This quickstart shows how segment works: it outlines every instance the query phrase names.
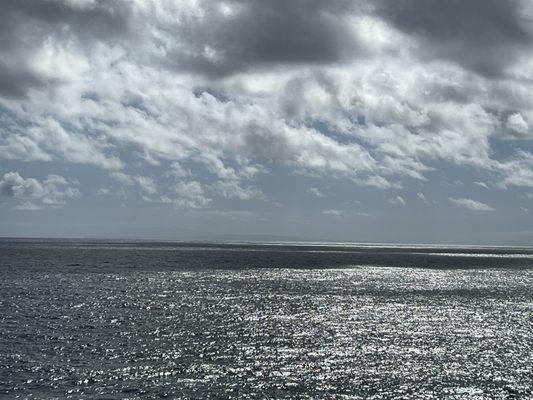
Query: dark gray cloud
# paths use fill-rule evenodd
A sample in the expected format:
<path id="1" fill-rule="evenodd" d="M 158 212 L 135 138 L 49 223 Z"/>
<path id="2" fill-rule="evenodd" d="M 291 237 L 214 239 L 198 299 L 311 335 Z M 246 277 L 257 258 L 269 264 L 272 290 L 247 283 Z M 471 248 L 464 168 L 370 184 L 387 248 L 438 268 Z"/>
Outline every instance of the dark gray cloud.
<path id="1" fill-rule="evenodd" d="M 121 38 L 126 38 L 132 35 L 132 8 L 126 2 L 101 0 L 85 5 L 76 5 L 65 0 L 2 0 L 0 4 L 0 95 L 7 97 L 16 98 L 24 97 L 30 88 L 46 86 L 51 83 L 37 73 L 29 61 L 48 39 L 54 38 L 60 40 L 74 39 L 79 42 L 87 45 L 95 41 L 104 41 L 109 44 Z"/>
<path id="2" fill-rule="evenodd" d="M 4 62 L 0 61 L 0 95 L 10 98 L 20 98 L 25 96 L 29 88 L 34 87 L 41 87 L 45 85 L 45 82 L 35 74 L 30 71 L 19 68 L 13 65 L 10 65 Z"/>
<path id="3" fill-rule="evenodd" d="M 50 0 L 46 1 L 36 0 L 3 0 L 0 5 L 2 19 L 3 31 L 10 30 L 14 27 L 26 33 L 56 33 L 67 28 L 67 34 L 72 33 L 83 39 L 90 39 L 97 38 L 103 40 L 111 40 L 115 37 L 123 34 L 128 31 L 132 9 L 129 3 L 115 0 L 98 0 L 93 3 L 75 5 L 75 3 L 62 0 Z M 50 32 L 38 32 L 46 27 Z M 9 46 L 11 42 L 6 44 Z"/>
<path id="4" fill-rule="evenodd" d="M 526 26 L 531 23 L 522 11 L 523 2 L 516 0 L 503 1 L 499 0 L 404 0 L 388 1 L 384 0 L 379 2 L 376 8 L 376 13 L 402 31 L 419 38 L 424 45 L 419 55 L 426 58 L 441 58 L 451 60 L 471 70 L 489 77 L 499 77 L 523 50 L 531 47 L 532 33 Z"/>
<path id="5" fill-rule="evenodd" d="M 137 3 L 115 0 L 76 1 L 62 0 L 5 0 L 0 2 L 0 95 L 13 98 L 23 98 L 29 89 L 55 85 L 37 72 L 31 58 L 50 38 L 64 44 L 73 39 L 82 51 L 96 42 L 124 44 L 124 49 L 151 63 L 164 52 L 164 64 L 173 69 L 197 73 L 216 78 L 231 75 L 235 72 L 289 65 L 329 65 L 369 56 L 369 43 L 361 45 L 351 17 L 372 14 L 421 41 L 416 55 L 423 59 L 448 59 L 485 76 L 499 77 L 524 49 L 529 49 L 532 38 L 519 0 L 500 1 L 496 0 L 417 0 L 379 1 L 370 5 L 361 1 L 338 0 L 229 0 L 224 2 L 203 0 L 196 3 L 197 12 L 179 14 L 188 6 L 180 5 L 169 10 L 175 14 L 161 19 L 154 10 L 162 5 L 146 2 L 142 8 Z M 142 43 L 155 45 L 156 53 L 145 52 Z"/>
<path id="6" fill-rule="evenodd" d="M 192 18 L 182 21 L 179 25 L 174 27 L 176 36 L 183 46 L 169 51 L 168 62 L 179 69 L 200 72 L 209 76 L 222 76 L 253 67 L 284 64 L 325 64 L 342 61 L 351 58 L 361 50 L 346 18 L 354 9 L 353 3 L 343 0 L 334 0 L 326 2 L 314 0 L 273 0 L 269 1 L 257 0 L 234 0 L 226 3 L 227 13 L 221 8 L 221 2 L 208 2 L 204 4 L 205 12 L 202 18 Z"/>

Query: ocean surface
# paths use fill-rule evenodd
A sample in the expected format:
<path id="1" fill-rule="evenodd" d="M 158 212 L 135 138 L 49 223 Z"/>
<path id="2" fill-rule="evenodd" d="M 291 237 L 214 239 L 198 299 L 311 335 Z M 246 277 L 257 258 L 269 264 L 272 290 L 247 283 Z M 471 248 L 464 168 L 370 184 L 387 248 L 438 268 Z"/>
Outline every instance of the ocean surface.
<path id="1" fill-rule="evenodd" d="M 199 399 L 441 399 L 498 399 L 533 398 L 533 249 L 407 246 L 246 244 L 0 239 L 0 399 L 147 399 L 170 398 Z"/>

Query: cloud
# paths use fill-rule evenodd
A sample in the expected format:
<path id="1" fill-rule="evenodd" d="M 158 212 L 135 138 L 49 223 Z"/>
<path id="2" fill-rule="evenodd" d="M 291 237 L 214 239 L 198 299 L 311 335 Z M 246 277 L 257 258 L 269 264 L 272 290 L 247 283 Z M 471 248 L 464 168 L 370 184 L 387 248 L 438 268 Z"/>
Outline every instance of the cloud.
<path id="1" fill-rule="evenodd" d="M 531 134 L 532 129 L 530 125 L 524 118 L 522 114 L 518 113 L 514 113 L 508 117 L 505 125 L 511 134 L 522 136 L 529 134 Z"/>
<path id="2" fill-rule="evenodd" d="M 343 210 L 335 209 L 326 209 L 322 211 L 323 216 L 324 215 L 338 217 L 351 217 L 355 216 L 366 217 L 370 217 L 373 215 L 372 214 L 364 212 L 358 211 L 352 212 Z"/>
<path id="3" fill-rule="evenodd" d="M 155 183 L 153 179 L 149 177 L 141 176 L 139 176 L 133 177 L 143 192 L 148 195 L 152 195 L 157 194 L 157 188 Z"/>
<path id="4" fill-rule="evenodd" d="M 0 183 L 0 191 L 4 196 L 16 198 L 38 198 L 44 196 L 44 189 L 40 182 L 32 178 L 25 179 L 17 172 L 9 172 L 4 174 L 3 179 Z"/>
<path id="5" fill-rule="evenodd" d="M 178 162 L 174 162 L 172 163 L 171 164 L 170 169 L 167 174 L 173 177 L 178 179 L 185 178 L 191 175 L 191 172 L 187 170 Z"/>
<path id="6" fill-rule="evenodd" d="M 320 197 L 319 198 L 324 196 L 322 192 L 317 188 L 316 187 L 312 187 L 308 189 L 307 188 L 306 192 L 316 197 Z"/>
<path id="7" fill-rule="evenodd" d="M 493 208 L 486 204 L 475 200 L 464 198 L 454 198 L 450 197 L 449 200 L 450 201 L 457 206 L 460 207 L 475 211 L 495 211 L 494 208 Z"/>
<path id="8" fill-rule="evenodd" d="M 44 209 L 42 208 L 44 207 L 40 206 L 28 201 L 26 201 L 21 203 L 20 203 L 13 207 L 13 209 L 21 211 L 36 211 Z"/>
<path id="9" fill-rule="evenodd" d="M 77 164 L 86 164 L 95 165 L 104 169 L 115 170 L 122 169 L 123 163 L 117 157 L 106 155 L 105 150 L 106 144 L 96 135 L 89 135 L 76 129 L 66 129 L 66 119 L 62 122 L 48 116 L 32 116 L 28 114 L 23 117 L 28 119 L 26 123 L 14 122 L 12 116 L 4 115 L 7 125 L 0 128 L 0 159 L 31 161 L 51 161 L 55 159 Z M 2 115 L 2 110 L 0 106 L 0 118 Z"/>
<path id="10" fill-rule="evenodd" d="M 474 183 L 474 184 L 480 187 L 487 189 L 489 189 L 489 187 L 486 183 L 478 181 L 477 181 L 475 182 Z"/>
<path id="11" fill-rule="evenodd" d="M 417 38 L 421 44 L 420 56 L 427 59 L 440 58 L 452 61 L 481 74 L 489 76 L 501 76 L 507 67 L 519 57 L 521 52 L 528 49 L 533 37 L 532 32 L 528 27 L 530 22 L 525 11 L 525 2 L 518 0 L 511 0 L 504 2 L 497 0 L 472 0 L 468 1 L 454 0 L 443 1 L 437 0 L 408 0 L 388 1 L 378 1 L 377 13 L 400 30 Z"/>
<path id="12" fill-rule="evenodd" d="M 106 1 L 32 0 L 3 0 L 0 5 L 0 70 L 0 95 L 12 98 L 22 98 L 27 96 L 30 89 L 45 88 L 58 82 L 36 67 L 35 63 L 39 58 L 39 52 L 51 41 L 66 41 L 75 40 L 86 45 L 99 41 L 114 41 L 119 37 L 127 37 L 133 33 L 129 24 L 131 20 L 131 7 L 126 3 L 113 0 Z"/>
<path id="13" fill-rule="evenodd" d="M 308 65 L 319 65 L 340 62 L 353 57 L 362 51 L 347 17 L 354 7 L 350 2 L 343 0 L 334 0 L 326 2 L 317 1 L 294 0 L 289 2 L 282 0 L 263 1 L 259 0 L 235 0 L 226 2 L 206 1 L 197 2 L 195 9 L 183 10 L 176 23 L 166 23 L 160 21 L 159 28 L 166 31 L 175 39 L 166 41 L 166 64 L 178 70 L 204 74 L 209 77 L 221 77 L 252 68 L 265 68 L 274 66 L 299 64 Z"/>
<path id="14" fill-rule="evenodd" d="M 402 197 L 398 195 L 398 196 L 391 198 L 388 199 L 388 202 L 393 205 L 406 207 L 406 202 Z"/>
<path id="15" fill-rule="evenodd" d="M 62 207 L 65 203 L 67 199 L 75 198 L 81 195 L 78 188 L 71 186 L 69 182 L 63 177 L 59 175 L 49 175 L 42 181 L 32 178 L 24 178 L 17 172 L 8 172 L 3 175 L 3 179 L 0 182 L 0 193 L 4 196 L 24 201 L 16 205 L 14 208 L 20 210 L 36 210 L 44 208 L 45 206 L 54 207 Z M 34 204 L 38 202 L 41 204 Z"/>
<path id="16" fill-rule="evenodd" d="M 112 178 L 119 182 L 123 185 L 127 186 L 131 186 L 135 183 L 135 179 L 133 177 L 121 172 L 114 172 L 110 174 Z"/>
<path id="17" fill-rule="evenodd" d="M 501 162 L 497 162 L 496 166 L 503 176 L 502 180 L 500 183 L 500 187 L 505 188 L 509 186 L 529 187 L 533 187 L 533 154 L 527 151 L 522 150 L 518 150 L 513 157 Z"/>
<path id="18" fill-rule="evenodd" d="M 83 164 L 108 171 L 115 179 L 151 200 L 177 198 L 184 207 L 206 207 L 214 197 L 247 200 L 266 197 L 255 179 L 275 168 L 311 175 L 320 179 L 341 179 L 355 185 L 384 190 L 404 188 L 414 180 L 424 185 L 433 169 L 448 164 L 482 173 L 501 187 L 522 186 L 533 187 L 533 162 L 525 148 L 504 159 L 496 149 L 500 140 L 531 140 L 533 115 L 533 46 L 526 2 L 409 0 L 368 2 L 339 0 L 247 1 L 136 1 L 6 0 L 0 6 L 0 159 L 27 162 Z M 184 194 L 176 193 L 166 179 L 179 182 L 178 186 L 196 182 Z M 137 174 L 142 167 L 150 168 L 150 177 Z"/>
<path id="19" fill-rule="evenodd" d="M 250 200 L 251 199 L 264 199 L 265 197 L 263 193 L 258 189 L 251 187 L 242 187 L 240 183 L 236 180 L 230 180 L 228 181 L 219 181 L 211 185 L 211 189 L 216 193 L 225 198 L 230 199 Z"/>
<path id="20" fill-rule="evenodd" d="M 336 209 L 327 209 L 322 211 L 322 214 L 326 215 L 331 216 L 339 217 L 344 215 L 345 214 L 344 211 Z"/>
<path id="21" fill-rule="evenodd" d="M 201 183 L 194 181 L 182 181 L 177 184 L 174 189 L 175 197 L 169 200 L 175 205 L 180 208 L 189 209 L 200 209 L 208 207 L 212 200 L 206 196 L 205 190 Z"/>
<path id="22" fill-rule="evenodd" d="M 150 201 L 152 200 L 149 196 L 157 195 L 158 189 L 156 184 L 153 178 L 145 176 L 137 175 L 129 175 L 122 172 L 114 172 L 110 174 L 111 178 L 112 178 L 124 186 L 128 186 L 130 187 L 135 186 L 139 188 L 145 200 Z"/>

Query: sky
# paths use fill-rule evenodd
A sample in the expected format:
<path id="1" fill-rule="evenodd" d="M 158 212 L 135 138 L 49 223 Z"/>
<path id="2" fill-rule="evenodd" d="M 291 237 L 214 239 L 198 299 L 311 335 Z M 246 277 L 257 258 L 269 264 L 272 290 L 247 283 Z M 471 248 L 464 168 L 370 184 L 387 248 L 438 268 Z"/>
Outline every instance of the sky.
<path id="1" fill-rule="evenodd" d="M 0 236 L 24 236 L 231 240 L 322 240 L 363 242 L 533 245 L 533 0 L 379 0 L 373 1 L 341 0 L 1 0 L 0 5 Z"/>

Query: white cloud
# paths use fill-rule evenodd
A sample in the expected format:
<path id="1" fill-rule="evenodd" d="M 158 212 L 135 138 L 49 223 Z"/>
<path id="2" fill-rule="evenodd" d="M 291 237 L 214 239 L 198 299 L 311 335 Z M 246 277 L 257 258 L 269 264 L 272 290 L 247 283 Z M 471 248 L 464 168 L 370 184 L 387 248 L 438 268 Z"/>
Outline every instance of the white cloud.
<path id="1" fill-rule="evenodd" d="M 358 211 L 354 211 L 354 212 L 336 209 L 326 209 L 322 211 L 323 215 L 339 217 L 351 217 L 355 216 L 364 217 L 370 217 L 373 215 L 371 214 L 366 212 Z"/>
<path id="2" fill-rule="evenodd" d="M 122 172 L 114 172 L 110 174 L 113 179 L 125 186 L 129 186 L 130 187 L 136 185 L 140 190 L 143 197 L 148 201 L 152 200 L 149 196 L 157 195 L 158 191 L 157 186 L 153 178 L 145 176 L 137 175 L 129 175 Z"/>
<path id="3" fill-rule="evenodd" d="M 388 199 L 388 202 L 393 205 L 406 207 L 406 202 L 402 197 L 398 195 L 398 196 L 391 198 Z"/>
<path id="4" fill-rule="evenodd" d="M 21 198 L 39 198 L 44 196 L 45 190 L 39 181 L 33 178 L 24 179 L 18 172 L 9 172 L 4 174 L 3 179 L 0 183 L 0 189 L 2 194 L 8 197 Z"/>
<path id="5" fill-rule="evenodd" d="M 169 170 L 168 175 L 178 179 L 185 178 L 191 175 L 191 172 L 187 170 L 178 162 L 173 162 L 171 165 L 170 172 Z"/>
<path id="6" fill-rule="evenodd" d="M 425 203 L 427 204 L 428 202 L 424 194 L 419 192 L 418 194 L 417 192 L 417 197 Z"/>
<path id="7" fill-rule="evenodd" d="M 13 209 L 21 211 L 36 211 L 44 209 L 42 208 L 44 207 L 40 206 L 28 201 L 26 201 L 21 203 L 20 203 L 13 207 Z"/>
<path id="8" fill-rule="evenodd" d="M 176 196 L 175 198 L 171 199 L 171 202 L 180 208 L 195 209 L 206 208 L 211 203 L 211 199 L 206 196 L 204 188 L 198 181 L 184 181 L 178 183 L 174 189 Z"/>
<path id="9" fill-rule="evenodd" d="M 494 208 L 486 204 L 479 201 L 474 200 L 465 198 L 454 198 L 450 197 L 449 200 L 450 201 L 457 206 L 471 210 L 476 211 L 494 211 Z"/>
<path id="10" fill-rule="evenodd" d="M 67 129 L 60 124 L 61 119 L 39 114 L 32 115 L 24 113 L 20 116 L 31 124 L 27 126 L 15 126 L 13 132 L 3 133 L 0 129 L 0 158 L 9 159 L 19 159 L 25 161 L 35 161 L 40 160 L 45 161 L 60 160 L 72 163 L 91 164 L 98 166 L 104 169 L 117 170 L 123 167 L 123 162 L 116 157 L 104 154 L 104 150 L 107 145 L 104 138 L 89 136 L 79 132 L 77 128 Z"/>
<path id="11" fill-rule="evenodd" d="M 110 174 L 111 177 L 122 184 L 126 186 L 131 186 L 134 184 L 135 180 L 130 176 L 122 172 L 114 172 Z"/>
<path id="12" fill-rule="evenodd" d="M 49 175 L 42 181 L 32 178 L 24 178 L 16 171 L 4 173 L 3 178 L 0 182 L 0 191 L 1 195 L 23 201 L 13 208 L 20 210 L 38 210 L 45 206 L 54 207 L 60 207 L 64 205 L 67 199 L 75 198 L 81 195 L 78 188 L 69 185 L 73 185 L 60 175 Z M 38 202 L 41 204 L 34 204 Z"/>
<path id="13" fill-rule="evenodd" d="M 344 215 L 344 211 L 336 209 L 327 209 L 322 211 L 322 214 L 326 215 L 331 216 L 339 217 Z"/>
<path id="14" fill-rule="evenodd" d="M 316 187 L 312 187 L 308 189 L 307 190 L 306 192 L 314 196 L 318 197 L 322 197 L 324 196 L 321 191 L 317 188 Z"/>
<path id="15" fill-rule="evenodd" d="M 533 134 L 529 125 L 525 120 L 521 113 L 514 113 L 508 117 L 506 123 L 506 127 L 510 132 L 512 134 L 524 135 L 529 134 Z"/>
<path id="16" fill-rule="evenodd" d="M 148 195 L 153 195 L 157 194 L 157 188 L 155 183 L 153 179 L 149 177 L 141 176 L 137 176 L 134 178 L 137 183 L 143 192 Z"/>
<path id="17" fill-rule="evenodd" d="M 250 200 L 251 199 L 264 199 L 265 197 L 263 193 L 258 189 L 251 187 L 244 187 L 236 180 L 229 180 L 225 181 L 219 181 L 211 185 L 211 189 L 216 193 L 225 198 L 230 199 Z"/>
<path id="18" fill-rule="evenodd" d="M 496 168 L 500 171 L 504 178 L 499 185 L 503 188 L 510 186 L 533 187 L 533 154 L 529 152 L 521 150 L 518 150 L 514 156 L 504 161 L 495 163 Z"/>

